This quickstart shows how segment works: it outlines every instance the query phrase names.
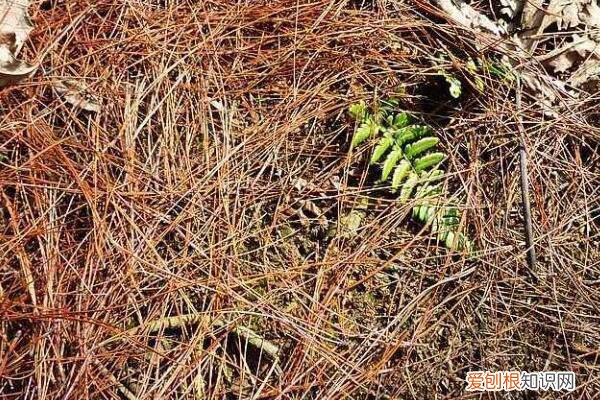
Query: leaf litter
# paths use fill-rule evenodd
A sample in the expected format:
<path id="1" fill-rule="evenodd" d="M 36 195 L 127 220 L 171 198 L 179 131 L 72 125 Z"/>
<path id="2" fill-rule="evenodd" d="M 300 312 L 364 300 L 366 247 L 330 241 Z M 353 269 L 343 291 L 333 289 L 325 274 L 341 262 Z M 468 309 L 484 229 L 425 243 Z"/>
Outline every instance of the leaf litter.
<path id="1" fill-rule="evenodd" d="M 0 0 L 0 88 L 17 82 L 32 74 L 37 68 L 37 66 L 17 58 L 29 35 L 33 28 L 27 12 L 29 1 L 25 0 Z"/>

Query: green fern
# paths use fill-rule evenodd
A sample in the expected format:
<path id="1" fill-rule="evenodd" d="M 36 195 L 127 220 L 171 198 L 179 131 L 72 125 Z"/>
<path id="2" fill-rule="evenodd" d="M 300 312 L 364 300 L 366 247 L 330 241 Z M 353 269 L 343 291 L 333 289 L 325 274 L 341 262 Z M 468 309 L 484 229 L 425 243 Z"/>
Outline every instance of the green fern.
<path id="1" fill-rule="evenodd" d="M 351 144 L 351 148 L 354 148 L 373 136 L 376 136 L 381 126 L 375 122 L 372 118 L 366 118 L 360 125 L 357 130 L 355 134 Z"/>
<path id="2" fill-rule="evenodd" d="M 496 78 L 494 82 L 501 82 L 508 85 L 512 85 L 516 80 L 516 73 L 511 67 L 500 60 L 492 58 L 488 59 L 478 58 L 474 60 L 470 58 L 465 61 L 462 67 L 458 67 L 460 74 L 453 73 L 447 70 L 447 66 L 450 62 L 447 55 L 443 53 L 437 53 L 434 59 L 434 65 L 437 69 L 437 74 L 443 77 L 449 86 L 449 92 L 452 97 L 458 98 L 462 95 L 464 82 L 465 80 L 480 93 L 485 92 L 486 84 L 483 78 L 485 76 Z"/>
<path id="3" fill-rule="evenodd" d="M 364 100 L 362 100 L 358 103 L 353 104 L 349 108 L 349 112 L 350 114 L 355 120 L 362 121 L 364 120 L 366 116 L 368 111 L 367 106 Z"/>
<path id="4" fill-rule="evenodd" d="M 399 201 L 406 204 L 411 198 L 414 202 L 413 219 L 430 227 L 431 231 L 436 234 L 438 240 L 450 249 L 470 253 L 474 251 L 474 244 L 461 230 L 459 212 L 449 201 L 443 201 L 443 190 L 440 182 L 444 177 L 444 171 L 439 167 L 447 157 L 443 152 L 435 151 L 440 139 L 433 135 L 433 131 L 430 127 L 411 123 L 412 119 L 407 113 L 394 113 L 394 107 L 398 105 L 396 100 L 381 103 L 375 111 L 371 112 L 364 101 L 352 105 L 349 111 L 359 124 L 351 143 L 352 149 L 370 139 L 379 137 L 370 159 L 370 164 L 381 164 L 381 182 L 387 182 L 391 177 L 391 190 L 395 193 L 399 191 Z"/>

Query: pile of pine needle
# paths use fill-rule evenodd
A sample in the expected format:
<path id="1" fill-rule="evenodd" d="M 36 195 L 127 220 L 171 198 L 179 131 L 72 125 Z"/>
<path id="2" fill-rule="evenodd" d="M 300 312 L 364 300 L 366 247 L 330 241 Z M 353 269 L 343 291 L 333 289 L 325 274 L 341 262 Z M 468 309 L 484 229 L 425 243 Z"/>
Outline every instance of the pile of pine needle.
<path id="1" fill-rule="evenodd" d="M 600 173 L 598 93 L 581 91 L 575 98 L 557 92 L 551 101 L 542 101 L 538 92 L 482 68 L 472 72 L 470 61 L 491 66 L 509 56 L 516 75 L 539 74 L 543 67 L 509 46 L 493 46 L 494 38 L 449 20 L 430 2 L 308 0 L 306 1 L 31 1 L 31 33 L 21 49 L 5 46 L 25 70 L 0 91 L 0 397 L 8 399 L 345 399 L 458 398 L 463 396 L 467 370 L 575 371 L 577 381 L 576 398 L 591 398 L 599 392 Z M 447 186 L 456 195 L 480 254 L 475 257 L 457 256 L 436 245 L 428 231 L 410 222 L 410 205 L 401 205 L 380 186 L 368 167 L 369 145 L 358 151 L 348 151 L 355 126 L 346 109 L 360 99 L 372 104 L 389 97 L 399 98 L 399 107 L 436 129 L 446 154 Z M 526 263 L 518 148 L 526 150 L 536 262 L 533 268 Z M 462 82 L 460 96 L 450 95 L 448 75 Z"/>

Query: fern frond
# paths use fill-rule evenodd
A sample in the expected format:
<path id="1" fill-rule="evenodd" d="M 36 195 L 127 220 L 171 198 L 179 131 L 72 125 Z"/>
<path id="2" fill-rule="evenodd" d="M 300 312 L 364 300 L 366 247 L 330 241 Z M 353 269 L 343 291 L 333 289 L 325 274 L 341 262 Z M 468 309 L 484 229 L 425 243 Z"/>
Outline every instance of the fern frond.
<path id="1" fill-rule="evenodd" d="M 361 124 L 355 133 L 351 143 L 351 149 L 352 149 L 359 145 L 371 137 L 376 135 L 380 128 L 381 127 L 370 118 Z"/>
<path id="2" fill-rule="evenodd" d="M 436 206 L 431 204 L 428 205 L 426 204 L 419 207 L 415 207 L 415 210 L 418 210 L 416 217 L 416 219 L 426 224 L 433 220 L 433 218 L 438 210 Z"/>
<path id="3" fill-rule="evenodd" d="M 451 231 L 448 231 L 445 239 L 445 244 L 447 248 L 453 248 L 455 243 L 454 241 L 456 236 L 456 235 L 455 231 Z"/>
<path id="4" fill-rule="evenodd" d="M 378 112 L 380 112 L 384 118 L 386 118 L 391 115 L 393 119 L 394 115 L 393 114 L 395 109 L 397 108 L 399 104 L 399 100 L 394 98 L 389 98 L 391 99 L 381 100 L 378 104 Z"/>
<path id="5" fill-rule="evenodd" d="M 432 233 L 436 234 L 437 240 L 452 250 L 471 252 L 476 246 L 460 230 L 458 209 L 443 200 L 443 187 L 439 182 L 445 175 L 444 171 L 438 167 L 447 157 L 443 152 L 431 152 L 439 143 L 439 138 L 433 135 L 433 129 L 428 126 L 411 124 L 411 117 L 405 113 L 392 114 L 397 103 L 389 102 L 379 106 L 375 113 L 366 117 L 357 130 L 353 138 L 351 148 L 357 146 L 380 132 L 384 132 L 383 137 L 377 142 L 370 159 L 370 164 L 378 163 L 385 155 L 385 160 L 381 167 L 381 182 L 386 182 L 391 176 L 391 189 L 394 193 L 399 190 L 399 201 L 404 204 L 413 198 L 415 203 L 412 214 L 415 220 L 429 227 Z M 368 113 L 365 102 L 351 107 L 351 114 L 359 116 L 363 112 Z"/>
<path id="6" fill-rule="evenodd" d="M 381 158 L 388 150 L 394 143 L 394 138 L 388 135 L 381 138 L 374 150 L 369 164 L 374 164 L 378 162 Z"/>
<path id="7" fill-rule="evenodd" d="M 417 173 L 411 172 L 406 182 L 402 185 L 399 199 L 402 204 L 406 203 L 409 199 L 414 189 L 417 184 L 419 179 Z"/>
<path id="8" fill-rule="evenodd" d="M 393 124 L 393 128 L 396 129 L 400 129 L 405 127 L 409 125 L 411 121 L 411 120 L 410 116 L 406 113 L 399 113 L 394 117 Z"/>
<path id="9" fill-rule="evenodd" d="M 440 180 L 444 175 L 444 171 L 436 168 L 437 169 L 432 169 L 428 171 L 422 171 L 420 174 L 421 179 L 420 180 L 420 184 L 425 185 L 423 184 L 428 184 L 432 182 Z M 413 165 L 414 168 L 414 162 L 412 165 Z"/>
<path id="10" fill-rule="evenodd" d="M 432 129 L 428 127 L 417 125 L 410 125 L 403 128 L 398 129 L 393 133 L 396 139 L 396 143 L 400 146 L 412 142 L 425 136 L 432 133 Z"/>
<path id="11" fill-rule="evenodd" d="M 355 120 L 360 121 L 364 121 L 366 118 L 368 114 L 368 109 L 365 101 L 363 100 L 362 100 L 357 103 L 353 104 L 349 107 L 349 113 Z"/>
<path id="12" fill-rule="evenodd" d="M 406 145 L 404 149 L 405 151 L 406 157 L 410 160 L 423 153 L 429 149 L 435 147 L 439 142 L 439 138 L 435 137 L 425 137 L 413 143 Z"/>
<path id="13" fill-rule="evenodd" d="M 398 163 L 402 157 L 403 153 L 401 149 L 398 147 L 392 150 L 388 155 L 384 163 L 382 168 L 381 181 L 387 180 L 391 172 Z"/>
<path id="14" fill-rule="evenodd" d="M 395 169 L 392 179 L 392 183 L 391 187 L 393 192 L 396 192 L 400 186 L 409 175 L 411 171 L 412 167 L 409 161 L 403 159 Z"/>
<path id="15" fill-rule="evenodd" d="M 436 166 L 442 162 L 446 158 L 445 154 L 440 152 L 431 153 L 424 156 L 414 161 L 414 168 L 416 172 L 420 172 L 425 170 L 433 166 Z"/>

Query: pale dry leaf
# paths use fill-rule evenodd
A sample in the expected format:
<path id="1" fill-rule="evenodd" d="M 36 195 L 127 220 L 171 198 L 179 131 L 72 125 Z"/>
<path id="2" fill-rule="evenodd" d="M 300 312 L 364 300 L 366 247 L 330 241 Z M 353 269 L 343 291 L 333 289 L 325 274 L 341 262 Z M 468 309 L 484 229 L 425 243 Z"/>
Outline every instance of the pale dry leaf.
<path id="1" fill-rule="evenodd" d="M 468 28 L 472 28 L 476 26 L 479 28 L 493 34 L 498 37 L 503 37 L 506 32 L 501 26 L 492 21 L 487 17 L 460 0 L 435 0 L 438 6 L 448 14 L 449 19 L 453 20 L 457 23 Z M 563 82 L 552 79 L 541 79 L 537 76 L 528 72 L 521 72 L 520 74 L 524 84 L 534 92 L 540 93 L 546 103 L 553 103 L 557 98 L 557 93 L 568 95 Z M 529 31 L 522 34 L 514 35 L 511 40 L 499 46 L 503 49 L 509 49 L 516 52 L 520 57 L 529 58 L 530 49 L 537 42 L 529 38 Z M 530 0 L 525 6 L 530 7 L 523 11 L 529 13 L 527 18 L 530 18 L 529 23 L 533 24 L 531 29 L 535 29 L 535 26 L 543 20 L 545 14 L 540 0 Z M 508 65 L 515 65 L 521 62 L 517 59 L 509 59 L 506 61 Z M 539 15 L 537 9 L 542 13 Z"/>
<path id="2" fill-rule="evenodd" d="M 600 8 L 597 0 L 551 0 L 544 10 L 541 0 L 530 0 L 525 4 L 522 16 L 522 26 L 530 31 L 518 34 L 515 42 L 521 45 L 523 49 L 533 52 L 539 43 L 549 43 L 552 50 L 535 58 L 552 71 L 563 74 L 571 70 L 576 70 L 571 77 L 566 77 L 564 82 L 575 88 L 581 87 L 589 80 L 598 80 L 598 69 L 597 65 L 600 61 L 600 41 L 596 32 L 600 24 Z M 576 28 L 579 32 L 586 32 L 582 35 L 573 34 L 569 43 L 558 40 L 556 35 L 551 35 L 548 29 L 554 23 L 559 30 Z M 589 88 L 598 87 L 593 85 L 584 85 Z"/>
<path id="3" fill-rule="evenodd" d="M 100 112 L 102 107 L 101 102 L 96 96 L 92 95 L 84 84 L 78 81 L 71 79 L 66 79 L 55 82 L 53 87 L 60 96 L 64 98 L 64 100 L 77 108 L 91 112 Z"/>
<path id="4" fill-rule="evenodd" d="M 582 21 L 589 27 L 600 28 L 600 6 L 597 0 L 590 0 L 588 4 L 586 4 L 585 9 L 581 16 Z"/>
<path id="5" fill-rule="evenodd" d="M 537 38 L 538 30 L 546 14 L 543 5 L 543 0 L 526 0 L 521 15 L 521 23 L 520 27 L 522 31 L 514 36 L 513 39 L 519 49 L 525 50 L 528 52 L 533 52 L 537 46 L 539 42 Z"/>
<path id="6" fill-rule="evenodd" d="M 548 4 L 543 20 L 539 26 L 538 33 L 545 31 L 551 24 L 556 23 L 559 30 L 562 30 L 575 27 L 583 24 L 587 25 L 591 25 L 592 16 L 597 13 L 597 0 L 551 0 Z"/>
<path id="7" fill-rule="evenodd" d="M 538 34 L 545 31 L 548 27 L 554 23 L 557 23 L 557 26 L 562 17 L 562 9 L 567 5 L 563 5 L 565 2 L 565 0 L 551 0 L 544 11 L 544 15 L 540 23 L 537 27 L 537 32 Z M 566 0 L 567 4 L 571 1 Z"/>
<path id="8" fill-rule="evenodd" d="M 11 51 L 16 55 L 19 53 L 33 28 L 33 26 L 27 12 L 27 9 L 29 5 L 29 0 L 0 0 L 0 34 L 14 35 L 13 37 Z"/>
<path id="9" fill-rule="evenodd" d="M 523 10 L 521 16 L 521 27 L 525 29 L 531 29 L 540 26 L 541 21 L 544 17 L 545 13 L 543 9 L 543 0 L 526 0 L 523 6 Z"/>
<path id="10" fill-rule="evenodd" d="M 565 72 L 570 69 L 573 65 L 582 58 L 576 52 L 572 52 L 568 51 L 555 58 L 548 62 L 548 65 L 553 68 L 554 72 L 557 73 Z"/>
<path id="11" fill-rule="evenodd" d="M 210 101 L 210 105 L 214 108 L 219 112 L 223 112 L 225 111 L 225 107 L 221 101 L 215 99 Z"/>
<path id="12" fill-rule="evenodd" d="M 573 73 L 569 79 L 569 84 L 575 87 L 582 87 L 590 85 L 595 85 L 595 88 L 589 88 L 593 91 L 600 89 L 598 82 L 600 79 L 600 61 L 597 59 L 592 59 L 590 58 L 583 62 L 577 70 Z"/>
<path id="13" fill-rule="evenodd" d="M 589 27 L 600 27 L 600 8 L 597 0 L 551 0 L 544 10 L 542 0 L 529 0 L 524 7 L 521 20 L 522 27 L 526 29 L 536 29 L 538 34 L 543 33 L 551 24 L 556 23 L 559 30 L 571 28 L 581 25 L 585 25 Z"/>
<path id="14" fill-rule="evenodd" d="M 28 0 L 0 0 L 0 88 L 16 82 L 28 76 L 35 71 L 37 67 L 26 62 L 18 60 L 16 57 L 27 39 L 32 29 L 32 25 L 27 13 Z"/>
<path id="15" fill-rule="evenodd" d="M 553 68 L 554 72 L 558 73 L 567 71 L 575 65 L 581 62 L 587 58 L 600 58 L 600 47 L 598 43 L 587 36 L 588 35 L 580 36 L 575 33 L 572 37 L 572 42 L 554 50 L 540 57 L 536 58 Z"/>
<path id="16" fill-rule="evenodd" d="M 577 26 L 581 24 L 581 20 L 579 18 L 580 8 L 584 5 L 580 3 L 573 2 L 564 6 L 562 10 L 562 18 L 558 19 L 557 22 L 558 29 L 561 30 L 566 29 Z"/>
<path id="17" fill-rule="evenodd" d="M 500 13 L 504 15 L 505 15 L 510 19 L 514 18 L 516 15 L 518 11 L 521 6 L 521 2 L 520 1 L 512 0 L 500 0 L 500 6 L 501 4 Z"/>
<path id="18" fill-rule="evenodd" d="M 516 35 L 519 39 L 523 49 L 532 52 L 536 49 L 539 43 L 545 41 L 553 35 L 543 36 L 543 34 L 549 27 L 555 23 L 558 29 L 561 30 L 581 25 L 586 20 L 585 10 L 589 3 L 597 0 L 551 0 L 544 9 L 544 0 L 528 0 L 524 5 L 521 17 L 521 25 L 522 31 Z"/>
<path id="19" fill-rule="evenodd" d="M 308 185 L 308 181 L 302 178 L 298 178 L 294 183 L 293 185 L 296 190 L 301 191 Z"/>
<path id="20" fill-rule="evenodd" d="M 599 45 L 600 41 L 594 34 L 600 26 L 600 8 L 597 0 L 551 0 L 547 2 L 543 0 L 526 0 L 520 5 L 519 1 L 501 0 L 500 5 L 513 10 L 522 7 L 520 30 L 500 47 L 511 50 L 515 56 L 507 62 L 511 65 L 518 65 L 531 58 L 540 43 L 546 43 L 548 48 L 555 49 L 535 58 L 555 73 L 563 73 L 573 69 L 577 70 L 570 78 L 558 79 L 545 74 L 540 75 L 527 71 L 522 71 L 520 75 L 525 86 L 538 93 L 548 105 L 562 98 L 572 98 L 578 95 L 573 89 L 583 86 L 587 80 L 598 80 Z M 448 14 L 448 18 L 468 28 L 477 28 L 500 37 L 505 37 L 505 33 L 497 22 L 493 21 L 461 0 L 434 0 L 442 10 Z M 573 28 L 586 33 L 581 36 L 573 35 L 571 43 L 565 44 L 559 40 L 561 36 L 545 31 L 555 24 L 559 30 Z M 584 85 L 589 88 L 594 85 Z"/>
<path id="21" fill-rule="evenodd" d="M 552 100 L 556 99 L 557 93 L 567 97 L 568 94 L 565 83 L 555 78 L 553 78 L 547 75 L 527 75 L 523 80 L 524 84 L 535 88 L 547 98 Z"/>
<path id="22" fill-rule="evenodd" d="M 460 25 L 482 31 L 486 31 L 498 36 L 506 33 L 505 28 L 501 26 L 476 10 L 464 1 L 460 0 L 435 0 L 439 7 L 447 13 L 450 18 Z"/>
<path id="23" fill-rule="evenodd" d="M 17 59 L 13 55 L 8 46 L 0 44 L 0 83 L 0 88 L 15 83 L 28 76 L 35 71 L 38 67 Z M 0 42 L 1 43 L 1 35 L 0 37 Z"/>

